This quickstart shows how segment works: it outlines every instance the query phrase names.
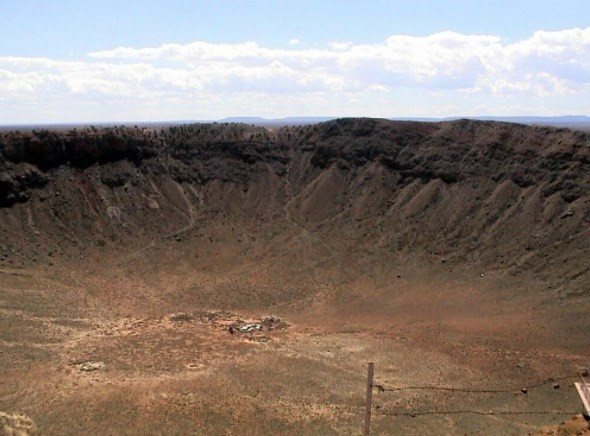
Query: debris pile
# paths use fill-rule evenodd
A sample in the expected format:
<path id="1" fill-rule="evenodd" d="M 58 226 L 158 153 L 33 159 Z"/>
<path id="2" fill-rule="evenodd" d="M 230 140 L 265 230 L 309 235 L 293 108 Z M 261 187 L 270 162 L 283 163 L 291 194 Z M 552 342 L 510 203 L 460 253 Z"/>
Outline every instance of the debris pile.
<path id="1" fill-rule="evenodd" d="M 264 332 L 273 330 L 286 328 L 288 324 L 275 315 L 269 315 L 264 317 L 258 322 L 250 322 L 238 321 L 232 324 L 228 327 L 228 331 L 232 334 L 241 333 L 245 333 Z"/>
<path id="2" fill-rule="evenodd" d="M 89 361 L 77 365 L 80 370 L 81 371 L 86 372 L 90 372 L 102 369 L 105 365 L 103 362 L 99 361 Z"/>

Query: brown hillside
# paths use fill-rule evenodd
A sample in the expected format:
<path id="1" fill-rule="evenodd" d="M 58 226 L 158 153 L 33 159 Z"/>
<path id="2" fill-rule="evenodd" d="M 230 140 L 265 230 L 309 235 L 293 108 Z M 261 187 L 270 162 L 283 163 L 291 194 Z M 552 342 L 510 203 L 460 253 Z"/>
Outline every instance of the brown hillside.
<path id="1" fill-rule="evenodd" d="M 280 226 L 291 219 L 310 232 L 322 236 L 341 251 L 381 252 L 391 256 L 425 256 L 430 262 L 443 261 L 520 274 L 530 272 L 564 295 L 583 295 L 590 287 L 590 253 L 590 135 L 570 130 L 465 120 L 446 123 L 393 122 L 371 119 L 344 119 L 313 126 L 283 128 L 274 132 L 238 124 L 186 125 L 158 131 L 118 128 L 67 132 L 6 133 L 0 139 L 0 203 L 2 212 L 0 255 L 8 266 L 37 262 L 44 264 L 62 255 L 69 256 L 134 249 L 148 241 L 178 232 L 198 214 L 201 221 L 252 226 Z"/>

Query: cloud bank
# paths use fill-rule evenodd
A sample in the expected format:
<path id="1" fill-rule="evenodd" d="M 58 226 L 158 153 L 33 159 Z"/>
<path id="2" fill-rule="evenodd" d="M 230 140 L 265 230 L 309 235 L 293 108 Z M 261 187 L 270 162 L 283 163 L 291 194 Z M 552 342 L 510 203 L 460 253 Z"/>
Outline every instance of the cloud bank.
<path id="1" fill-rule="evenodd" d="M 258 115 L 274 117 L 298 115 L 439 116 L 445 115 L 590 113 L 590 28 L 553 31 L 538 31 L 525 40 L 507 42 L 495 35 L 468 35 L 448 31 L 425 36 L 393 35 L 378 44 L 358 44 L 348 41 L 333 41 L 325 47 L 303 48 L 293 43 L 284 48 L 263 47 L 254 42 L 225 44 L 197 41 L 187 44 L 165 44 L 158 47 L 139 48 L 123 47 L 89 53 L 86 59 L 77 61 L 40 58 L 0 57 L 0 123 L 18 122 L 213 118 L 231 115 Z"/>

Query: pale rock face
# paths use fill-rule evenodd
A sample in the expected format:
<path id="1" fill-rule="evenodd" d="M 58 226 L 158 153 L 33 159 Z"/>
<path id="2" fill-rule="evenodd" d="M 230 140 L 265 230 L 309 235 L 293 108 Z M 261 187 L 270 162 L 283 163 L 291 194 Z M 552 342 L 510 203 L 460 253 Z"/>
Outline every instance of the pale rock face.
<path id="1" fill-rule="evenodd" d="M 28 417 L 22 414 L 9 414 L 4 412 L 0 412 L 0 436 L 25 436 L 37 434 L 37 428 L 34 422 Z"/>

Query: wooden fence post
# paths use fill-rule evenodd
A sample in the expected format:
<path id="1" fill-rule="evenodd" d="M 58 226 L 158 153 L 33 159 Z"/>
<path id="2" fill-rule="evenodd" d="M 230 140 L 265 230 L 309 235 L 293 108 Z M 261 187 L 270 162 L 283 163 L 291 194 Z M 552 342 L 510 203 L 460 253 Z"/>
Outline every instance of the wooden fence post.
<path id="1" fill-rule="evenodd" d="M 580 374 L 581 382 L 574 384 L 582 401 L 584 405 L 587 415 L 590 416 L 590 389 L 583 376 L 581 372 Z"/>
<path id="2" fill-rule="evenodd" d="M 367 382 L 366 391 L 365 413 L 364 432 L 364 436 L 368 436 L 370 433 L 370 424 L 372 404 L 373 379 L 374 367 L 374 362 L 368 362 Z"/>

